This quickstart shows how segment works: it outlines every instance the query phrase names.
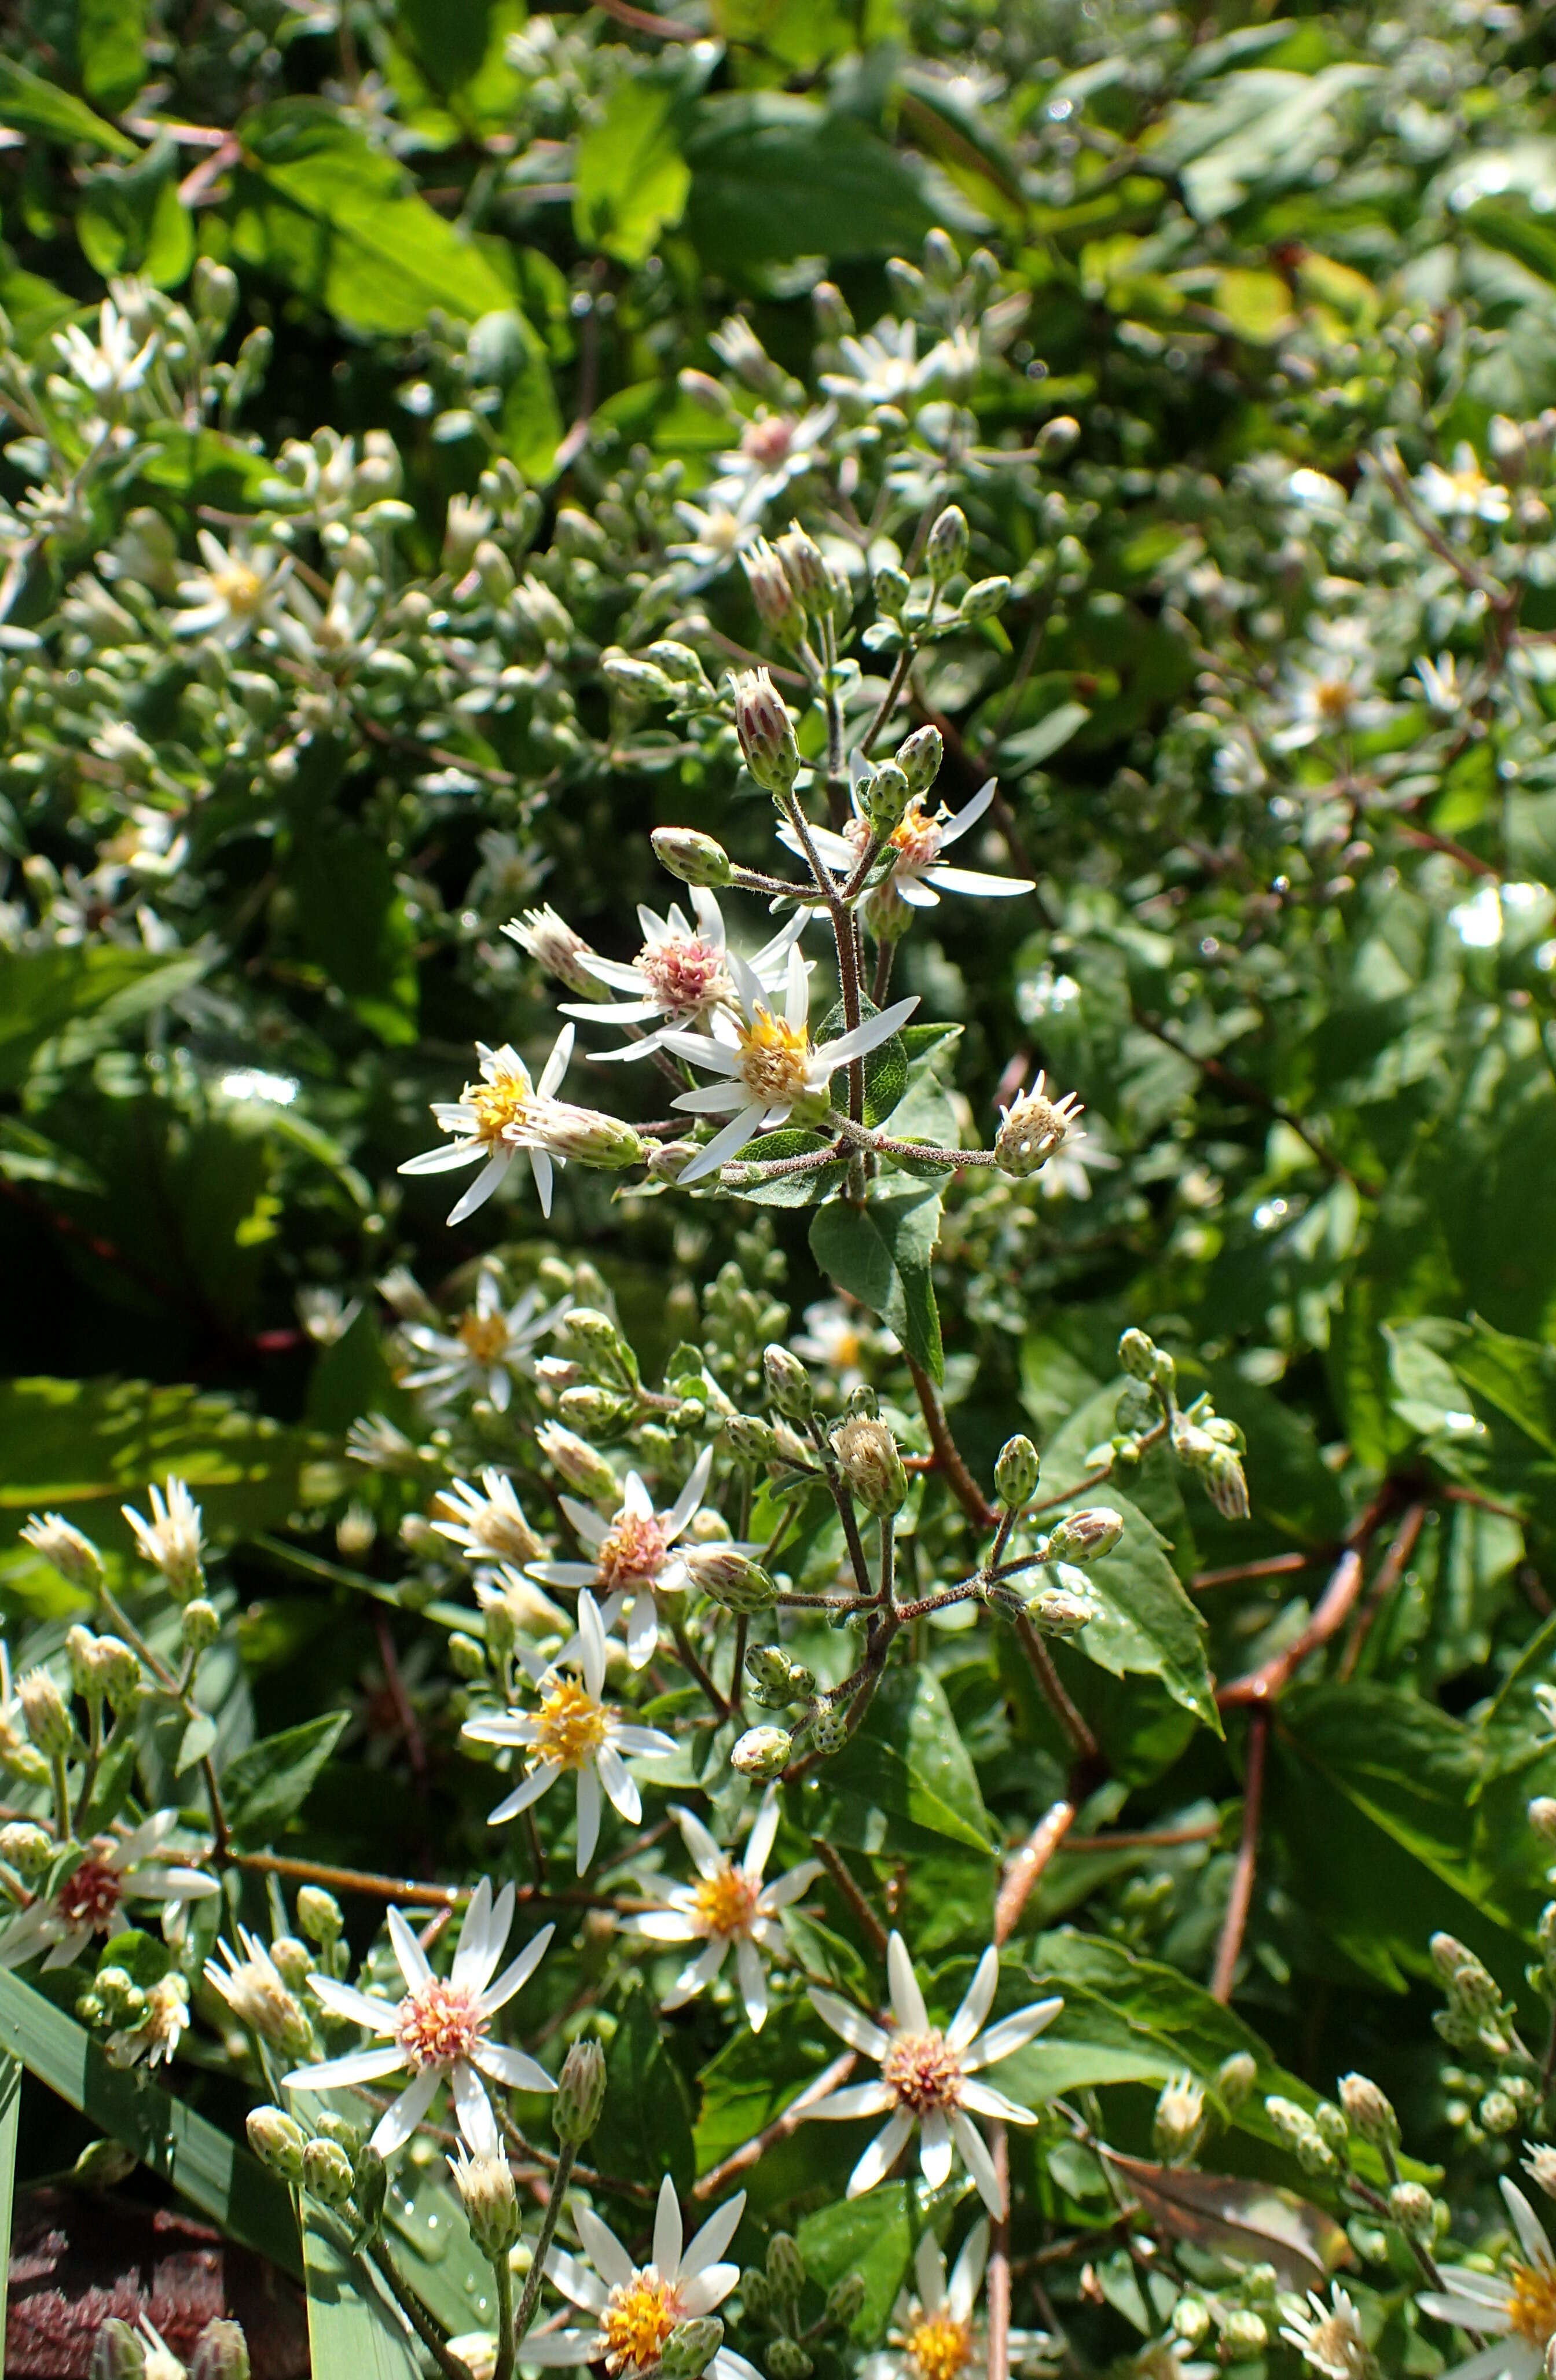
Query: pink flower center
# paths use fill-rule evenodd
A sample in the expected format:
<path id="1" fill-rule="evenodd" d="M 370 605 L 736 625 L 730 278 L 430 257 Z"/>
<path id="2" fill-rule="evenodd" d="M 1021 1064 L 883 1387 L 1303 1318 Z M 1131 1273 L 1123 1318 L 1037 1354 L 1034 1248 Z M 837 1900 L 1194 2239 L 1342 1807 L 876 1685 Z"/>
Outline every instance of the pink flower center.
<path id="1" fill-rule="evenodd" d="M 937 2029 L 919 2034 L 900 2034 L 892 2042 L 882 2064 L 883 2078 L 902 2105 L 919 2116 L 935 2109 L 952 2111 L 960 2105 L 963 2079 L 960 2060 Z"/>
<path id="2" fill-rule="evenodd" d="M 749 460 L 769 467 L 781 463 L 787 458 L 793 442 L 795 424 L 782 417 L 770 417 L 753 421 L 741 435 L 741 451 Z"/>
<path id="3" fill-rule="evenodd" d="M 723 953 L 702 937 L 673 939 L 653 946 L 645 946 L 635 964 L 670 1012 L 694 1014 L 713 999 L 727 993 L 729 983 Z"/>
<path id="4" fill-rule="evenodd" d="M 474 1993 L 436 1976 L 409 1994 L 400 2002 L 395 2016 L 395 2038 L 410 2069 L 445 2068 L 470 2059 L 484 2040 L 488 2022 Z"/>
<path id="5" fill-rule="evenodd" d="M 622 1511 L 596 1553 L 598 1575 L 607 1588 L 625 1590 L 653 1580 L 664 1563 L 669 1548 L 664 1525 L 656 1514 L 638 1515 Z"/>
<path id="6" fill-rule="evenodd" d="M 919 802 L 914 799 L 890 839 L 898 855 L 896 866 L 897 873 L 918 873 L 933 864 L 939 856 L 943 837 L 942 825 L 925 814 Z"/>
<path id="7" fill-rule="evenodd" d="M 59 1890 L 56 1904 L 58 1912 L 71 1925 L 87 1925 L 104 1932 L 112 1925 L 122 1899 L 122 1886 L 118 1876 L 103 1861 L 89 1859 L 82 1862 Z"/>

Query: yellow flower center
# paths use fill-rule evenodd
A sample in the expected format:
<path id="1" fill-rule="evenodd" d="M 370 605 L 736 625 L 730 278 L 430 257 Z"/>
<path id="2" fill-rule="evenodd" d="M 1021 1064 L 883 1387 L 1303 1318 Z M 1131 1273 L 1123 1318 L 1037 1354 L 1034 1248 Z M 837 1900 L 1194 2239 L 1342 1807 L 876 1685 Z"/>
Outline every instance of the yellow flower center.
<path id="1" fill-rule="evenodd" d="M 605 2366 L 611 2374 L 642 2370 L 660 2360 L 664 2345 L 682 2317 L 676 2289 L 660 2279 L 653 2265 L 635 2272 L 631 2279 L 612 2289 L 600 2322 L 606 2341 Z"/>
<path id="2" fill-rule="evenodd" d="M 712 1877 L 700 1880 L 693 1891 L 696 1918 L 700 1929 L 711 1936 L 746 1935 L 750 1929 L 761 1888 L 732 1863 Z"/>
<path id="3" fill-rule="evenodd" d="M 1556 2330 L 1556 2266 L 1513 2264 L 1509 2269 L 1508 2321 L 1511 2330 L 1542 2353 Z"/>
<path id="4" fill-rule="evenodd" d="M 859 1362 L 862 1351 L 862 1340 L 859 1331 L 845 1330 L 838 1333 L 833 1342 L 831 1358 L 833 1367 L 841 1371 L 856 1367 Z"/>
<path id="5" fill-rule="evenodd" d="M 412 2069 L 419 2071 L 432 2067 L 444 2068 L 470 2058 L 485 2037 L 486 2019 L 471 1993 L 438 1977 L 407 1995 L 399 2004 L 395 2017 L 395 2040 Z"/>
<path id="6" fill-rule="evenodd" d="M 1353 704 L 1355 690 L 1350 682 L 1344 678 L 1319 681 L 1315 689 L 1314 698 L 1317 710 L 1326 719 L 1343 721 L 1348 716 Z"/>
<path id="7" fill-rule="evenodd" d="M 578 1769 L 597 1752 L 608 1733 L 609 1720 L 606 1709 L 573 1680 L 562 1679 L 543 1699 L 535 1717 L 538 1731 L 533 1754 L 538 1760 L 553 1762 L 565 1768 Z"/>
<path id="8" fill-rule="evenodd" d="M 458 1323 L 456 1335 L 475 1362 L 490 1365 L 500 1361 L 506 1352 L 508 1332 L 506 1322 L 501 1315 L 481 1315 L 472 1311 Z"/>
<path id="9" fill-rule="evenodd" d="M 901 2034 L 892 2042 L 882 2065 L 883 2079 L 895 2094 L 901 2105 L 920 2115 L 934 2109 L 954 2110 L 960 2105 L 963 2076 L 959 2059 L 936 2028 L 921 2034 Z"/>
<path id="10" fill-rule="evenodd" d="M 889 839 L 897 855 L 897 872 L 917 873 L 932 865 L 939 856 L 942 838 L 942 827 L 935 820 L 926 816 L 919 800 L 915 797 Z"/>
<path id="11" fill-rule="evenodd" d="M 608 1588 L 625 1590 L 653 1580 L 663 1564 L 668 1549 L 664 1528 L 657 1515 L 623 1512 L 618 1513 L 608 1535 L 598 1548 L 596 1559 L 599 1578 Z"/>
<path id="12" fill-rule="evenodd" d="M 810 1049 L 808 1028 L 796 1027 L 760 1006 L 750 1025 L 739 1031 L 740 1075 L 752 1098 L 772 1105 L 800 1100 L 807 1089 L 807 1064 Z"/>
<path id="13" fill-rule="evenodd" d="M 235 562 L 226 568 L 213 575 L 212 583 L 213 592 L 231 613 L 246 616 L 257 611 L 262 596 L 263 582 L 258 574 L 247 565 Z"/>
<path id="14" fill-rule="evenodd" d="M 520 1126 L 529 1121 L 533 1099 L 532 1087 L 528 1075 L 521 1070 L 517 1074 L 502 1074 L 493 1081 L 466 1086 L 462 1100 L 475 1111 L 474 1135 L 481 1142 L 493 1145 L 503 1142 L 510 1127 Z"/>
<path id="15" fill-rule="evenodd" d="M 943 2310 L 924 2315 L 908 2335 L 906 2344 L 906 2358 L 920 2380 L 954 2380 L 972 2362 L 972 2330 L 970 2322 L 958 2322 Z"/>
<path id="16" fill-rule="evenodd" d="M 1477 504 L 1489 482 L 1478 467 L 1472 465 L 1453 470 L 1449 475 L 1457 493 L 1473 504 Z"/>

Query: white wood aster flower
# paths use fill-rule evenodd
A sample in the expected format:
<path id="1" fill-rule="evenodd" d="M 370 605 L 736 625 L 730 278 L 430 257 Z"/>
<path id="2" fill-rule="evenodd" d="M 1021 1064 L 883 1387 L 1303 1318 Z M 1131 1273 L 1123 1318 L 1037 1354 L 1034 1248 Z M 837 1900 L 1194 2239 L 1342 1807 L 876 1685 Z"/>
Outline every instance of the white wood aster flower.
<path id="1" fill-rule="evenodd" d="M 549 1946 L 555 1927 L 543 1926 L 500 1974 L 495 1973 L 511 1928 L 516 1889 L 508 1883 L 493 1900 L 490 1880 L 482 1878 L 470 1899 L 449 1976 L 435 1974 L 409 1923 L 396 1907 L 388 1911 L 389 1937 L 407 1987 L 403 1998 L 394 2004 L 315 1973 L 310 1987 L 330 2013 L 387 2038 L 383 2045 L 295 2070 L 285 2078 L 286 2086 L 319 2091 L 365 2084 L 403 2071 L 412 2078 L 371 2136 L 373 2146 L 387 2157 L 404 2145 L 426 2115 L 441 2083 L 448 2083 L 459 2132 L 475 2155 L 501 2154 L 500 2137 L 486 2084 L 551 2094 L 557 2085 L 542 2066 L 521 2051 L 491 2039 L 491 2021 L 530 1978 Z"/>
<path id="2" fill-rule="evenodd" d="M 467 1219 L 496 1191 L 519 1148 L 515 1135 L 531 1131 L 564 1077 L 571 1058 L 576 1031 L 570 1023 L 562 1029 L 537 1083 L 509 1044 L 494 1049 L 477 1043 L 481 1081 L 467 1085 L 459 1101 L 432 1103 L 432 1112 L 442 1131 L 454 1136 L 444 1145 L 407 1160 L 397 1170 L 403 1174 L 425 1174 L 455 1170 L 481 1160 L 481 1172 L 447 1216 L 450 1227 Z M 530 1141 L 524 1142 L 543 1215 L 550 1217 L 554 1168 L 566 1160 Z"/>
<path id="3" fill-rule="evenodd" d="M 809 1998 L 823 2021 L 855 2049 L 876 2060 L 882 2070 L 878 2082 L 835 2090 L 807 2110 L 808 2118 L 840 2121 L 887 2113 L 889 2119 L 859 2160 L 846 2187 L 849 2199 L 871 2190 L 891 2171 L 918 2127 L 920 2169 L 931 2190 L 943 2186 L 958 2150 L 991 2214 L 999 2218 L 1007 2211 L 991 2153 L 973 2119 L 976 2115 L 1020 2125 L 1036 2124 L 1038 2117 L 979 2079 L 981 2072 L 1024 2046 L 1047 2025 L 1064 2004 L 1058 1997 L 1029 2005 L 983 2031 L 1000 1979 L 998 1952 L 992 1946 L 983 1953 L 961 2007 L 945 2031 L 931 2025 L 909 1953 L 900 1933 L 892 1932 L 887 1959 L 893 2022 L 889 2031 L 827 1990 L 812 1989 Z"/>
<path id="4" fill-rule="evenodd" d="M 699 1880 L 692 1884 L 665 1888 L 663 1907 L 618 1919 L 618 1930 L 652 1942 L 701 1944 L 663 2004 L 667 2010 L 679 2008 L 702 1992 L 721 1972 L 732 1946 L 735 1950 L 742 1998 L 752 2032 L 760 2031 L 768 2014 L 769 1999 L 763 1955 L 784 1956 L 786 1947 L 778 1916 L 782 1909 L 799 1900 L 821 1873 L 821 1861 L 808 1860 L 767 1885 L 763 1874 L 778 1830 L 779 1810 L 776 1791 L 771 1788 L 760 1803 L 743 1857 L 738 1862 L 717 1843 L 694 1813 L 676 1804 L 672 1807 Z"/>
<path id="5" fill-rule="evenodd" d="M 938 905 L 942 892 L 985 898 L 1007 898 L 1033 891 L 1032 881 L 944 865 L 941 854 L 983 819 L 994 800 L 998 782 L 991 779 L 955 814 L 942 804 L 930 813 L 916 796 L 886 841 L 895 858 L 889 886 L 910 907 L 928 908 Z M 842 834 L 815 825 L 809 828 L 810 838 L 822 859 L 839 877 L 851 878 L 872 834 L 867 820 L 858 812 Z M 792 826 L 778 829 L 779 839 L 792 851 L 803 855 L 803 845 Z"/>
<path id="6" fill-rule="evenodd" d="M 644 1483 L 636 1470 L 627 1474 L 619 1508 L 609 1520 L 580 1500 L 565 1494 L 558 1500 L 592 1559 L 589 1563 L 540 1560 L 527 1564 L 528 1576 L 545 1585 L 590 1590 L 601 1599 L 601 1622 L 607 1634 L 620 1617 L 624 1620 L 629 1660 L 634 1668 L 644 1668 L 657 1648 L 659 1625 L 658 1596 L 682 1593 L 690 1579 L 677 1544 L 699 1510 L 711 1476 L 713 1456 L 711 1448 L 704 1449 L 673 1507 L 658 1512 Z M 574 1658 L 578 1642 L 575 1637 L 561 1658 Z"/>
<path id="7" fill-rule="evenodd" d="M 504 1308 L 501 1288 L 491 1270 L 481 1271 L 474 1304 L 449 1330 L 417 1321 L 405 1325 L 402 1333 L 418 1366 L 404 1377 L 404 1387 L 431 1390 L 429 1403 L 441 1406 L 461 1392 L 484 1393 L 497 1412 L 506 1412 L 511 1400 L 513 1373 L 533 1374 L 532 1348 L 554 1329 L 570 1303 L 566 1297 L 545 1306 L 537 1289 L 529 1286 L 510 1308 Z"/>
<path id="8" fill-rule="evenodd" d="M 161 1905 L 164 1912 L 218 1893 L 217 1880 L 190 1866 L 170 1863 L 162 1855 L 178 1823 L 178 1813 L 166 1809 L 119 1837 L 98 1837 L 88 1846 L 86 1855 L 53 1895 L 34 1900 L 0 1935 L 0 1971 L 15 1968 L 43 1950 L 45 1971 L 68 1965 L 87 1949 L 95 1934 L 112 1936 L 131 1922 L 124 1904 L 136 1901 Z"/>
<path id="9" fill-rule="evenodd" d="M 581 964 L 604 985 L 628 995 L 625 1001 L 562 1003 L 562 1013 L 585 1023 L 622 1026 L 648 1025 L 654 1028 L 619 1048 L 594 1053 L 602 1061 L 635 1061 L 663 1047 L 669 1030 L 706 1030 L 717 1010 L 736 1005 L 724 921 L 713 892 L 699 886 L 689 891 L 696 927 L 675 904 L 663 917 L 643 905 L 637 910 L 644 942 L 634 962 L 615 962 L 591 953 Z M 747 964 L 766 992 L 775 991 L 785 980 L 789 953 L 812 914 L 800 908 Z"/>
<path id="10" fill-rule="evenodd" d="M 553 2246 L 547 2256 L 546 2272 L 557 2289 L 588 2317 L 585 2325 L 530 2334 L 522 2344 L 521 2362 L 547 2367 L 602 2363 L 612 2380 L 633 2380 L 658 2363 L 671 2333 L 682 2322 L 711 2314 L 737 2285 L 740 2266 L 722 2260 L 745 2210 L 744 2192 L 712 2213 L 687 2245 L 675 2184 L 666 2175 L 657 2201 L 650 2263 L 638 2267 L 610 2228 L 590 2208 L 575 2201 L 572 2214 L 585 2254 L 579 2258 Z M 754 2366 L 735 2352 L 721 2346 L 708 2368 L 714 2380 L 761 2380 Z"/>
<path id="11" fill-rule="evenodd" d="M 860 2365 L 858 2380 L 957 2380 L 987 2367 L 986 2326 L 977 2312 L 987 2260 L 991 2229 L 986 2220 L 977 2223 L 964 2242 L 948 2279 L 944 2257 L 932 2230 L 922 2234 L 914 2257 L 916 2294 L 904 2290 L 896 2299 L 885 2350 L 867 2356 Z M 1060 2350 L 1052 2334 L 1012 2330 L 1008 2335 L 1009 2361 L 1015 2369 Z"/>
<path id="12" fill-rule="evenodd" d="M 1501 2180 L 1501 2191 L 1523 2252 L 1497 2274 L 1487 2274 L 1460 2265 L 1442 2268 L 1443 2289 L 1419 2293 L 1416 2302 L 1422 2311 L 1462 2330 L 1477 2333 L 1492 2341 L 1451 2369 L 1444 2380 L 1535 2380 L 1545 2371 L 1547 2351 L 1556 2335 L 1556 2259 L 1544 2229 L 1525 2194 L 1510 2180 Z"/>
<path id="13" fill-rule="evenodd" d="M 570 1646 L 551 1664 L 522 1645 L 517 1656 L 541 1699 L 532 1713 L 515 1710 L 467 1721 L 462 1732 L 471 1740 L 520 1748 L 529 1766 L 523 1781 L 489 1814 L 489 1824 L 505 1823 L 533 1804 L 566 1772 L 577 1778 L 577 1873 L 585 1874 L 597 1846 L 602 1813 L 602 1790 L 628 1825 L 638 1826 L 642 1816 L 640 1795 L 622 1755 L 658 1759 L 672 1757 L 678 1747 L 668 1734 L 629 1722 L 617 1706 L 603 1702 L 607 1641 L 600 1608 L 587 1587 L 580 1592 L 576 1656 Z M 567 1672 L 576 1662 L 582 1678 Z"/>

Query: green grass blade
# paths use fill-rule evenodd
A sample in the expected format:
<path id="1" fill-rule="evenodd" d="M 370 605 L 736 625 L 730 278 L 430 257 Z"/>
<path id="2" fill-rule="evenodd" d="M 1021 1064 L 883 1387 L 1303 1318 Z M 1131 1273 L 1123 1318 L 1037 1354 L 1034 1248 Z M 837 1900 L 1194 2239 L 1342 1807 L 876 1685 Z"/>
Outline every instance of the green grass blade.
<path id="1" fill-rule="evenodd" d="M 157 2173 L 228 2237 L 255 2250 L 300 2279 L 303 2265 L 290 2194 L 243 2147 L 144 2074 L 113 2069 L 91 2034 L 36 1991 L 9 1973 L 0 1973 L 0 2048 Z"/>
<path id="2" fill-rule="evenodd" d="M 4 2380 L 6 2356 L 6 2297 L 14 2202 L 15 2167 L 20 2102 L 22 2069 L 15 2060 L 6 2058 L 0 2070 L 0 2380 Z"/>
<path id="3" fill-rule="evenodd" d="M 421 2380 L 421 2355 L 401 2315 L 358 2261 L 349 2257 L 314 2210 L 304 2204 L 304 2257 L 312 2380 Z"/>

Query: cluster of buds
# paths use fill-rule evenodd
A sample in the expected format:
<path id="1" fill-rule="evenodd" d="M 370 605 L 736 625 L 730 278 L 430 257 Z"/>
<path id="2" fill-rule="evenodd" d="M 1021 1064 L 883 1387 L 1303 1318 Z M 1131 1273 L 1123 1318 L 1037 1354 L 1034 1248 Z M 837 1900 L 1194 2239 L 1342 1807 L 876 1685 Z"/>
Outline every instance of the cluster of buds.
<path id="1" fill-rule="evenodd" d="M 1247 1519 L 1250 1509 L 1243 1456 L 1246 1444 L 1239 1426 L 1214 1413 L 1206 1394 L 1185 1412 L 1174 1414 L 1171 1434 L 1172 1451 L 1185 1468 L 1198 1475 L 1218 1512 L 1228 1520 Z"/>
<path id="2" fill-rule="evenodd" d="M 1305 2173 L 1332 2177 L 1340 2171 L 1349 2135 L 1348 2122 L 1341 2108 L 1321 2101 L 1311 2112 L 1278 2094 L 1265 2097 L 1265 2112 L 1274 2129 L 1295 2155 Z"/>
<path id="3" fill-rule="evenodd" d="M 207 2323 L 197 2338 L 189 2363 L 186 2366 L 145 2317 L 138 2329 L 120 2317 L 111 2317 L 101 2325 L 93 2343 L 89 2380 L 249 2380 L 250 2359 L 243 2328 L 234 2320 L 221 2316 Z"/>
<path id="4" fill-rule="evenodd" d="M 808 2380 L 815 2365 L 811 2347 L 830 2332 L 846 2334 L 862 2310 L 866 2294 L 864 2277 L 857 2271 L 844 2275 L 827 2292 L 819 2314 L 813 2314 L 806 2300 L 815 2286 L 809 2279 L 800 2248 L 791 2234 L 778 2231 L 769 2241 L 763 2265 L 744 2269 L 740 2281 L 741 2300 L 747 2322 L 767 2335 L 761 2360 L 771 2380 Z"/>
<path id="5" fill-rule="evenodd" d="M 252 2108 L 246 2122 L 249 2145 L 259 2161 L 293 2188 L 299 2188 L 330 2210 L 351 2214 L 359 2243 L 374 2236 L 382 2224 L 387 2179 L 384 2158 L 371 2144 L 366 2129 L 330 2112 L 320 2117 L 311 2133 L 286 2111 L 270 2104 Z"/>
<path id="6" fill-rule="evenodd" d="M 1493 2058 L 1507 2058 L 1513 2048 L 1513 2019 L 1500 1986 L 1477 1956 L 1454 1937 L 1441 1931 L 1433 1936 L 1429 1946 L 1434 1968 L 1445 1989 L 1446 2008 L 1434 2013 L 1433 2024 L 1441 2038 L 1452 2048 L 1462 2052 L 1477 2049 Z"/>

